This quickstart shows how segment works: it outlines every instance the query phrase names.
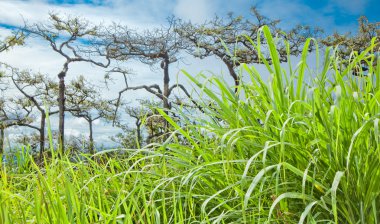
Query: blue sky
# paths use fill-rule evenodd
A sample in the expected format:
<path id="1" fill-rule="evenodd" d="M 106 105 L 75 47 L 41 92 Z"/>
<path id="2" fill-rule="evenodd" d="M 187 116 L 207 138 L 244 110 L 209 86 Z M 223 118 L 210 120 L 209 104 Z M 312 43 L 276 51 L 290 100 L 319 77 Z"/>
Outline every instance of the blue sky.
<path id="1" fill-rule="evenodd" d="M 379 0 L 368 0 L 370 1 L 362 0 L 357 1 L 346 0 L 334 1 L 336 2 L 332 6 L 331 11 L 326 10 L 324 13 L 326 16 L 333 15 L 335 18 L 337 24 L 343 24 L 350 23 L 356 20 L 358 16 L 362 15 L 366 15 L 370 20 L 376 21 L 380 21 L 380 14 L 379 16 L 380 7 Z M 315 0 L 311 1 L 303 1 L 308 4 L 315 9 L 323 10 L 327 7 L 331 1 L 327 0 Z"/>
<path id="2" fill-rule="evenodd" d="M 266 0 L 262 1 L 257 0 L 256 2 L 258 6 L 264 14 L 272 18 L 282 19 L 282 25 L 293 25 L 299 23 L 301 24 L 318 26 L 324 29 L 328 34 L 335 31 L 344 32 L 349 32 L 347 31 L 355 32 L 357 29 L 357 21 L 360 16 L 365 15 L 371 22 L 380 21 L 379 10 L 380 12 L 380 7 L 379 0 L 274 0 L 270 1 Z"/>
<path id="3" fill-rule="evenodd" d="M 199 22 L 216 14 L 223 15 L 230 11 L 236 14 L 248 15 L 250 6 L 256 5 L 264 15 L 278 19 L 282 19 L 282 26 L 292 26 L 299 23 L 304 24 L 308 24 L 322 27 L 327 31 L 353 31 L 357 24 L 357 20 L 359 16 L 364 15 L 368 17 L 370 21 L 380 21 L 380 7 L 379 0 L 233 0 L 126 0 L 1 0 L 0 6 L 4 5 L 9 7 L 1 7 L 0 12 L 0 24 L 6 25 L 19 25 L 21 16 L 28 20 L 34 20 L 45 16 L 40 12 L 49 10 L 59 11 L 78 12 L 84 16 L 97 17 L 107 20 L 112 19 L 123 21 L 136 20 L 133 24 L 146 23 L 163 22 L 167 16 L 174 15 Z M 36 9 L 36 14 L 30 11 Z M 10 11 L 7 8 L 15 10 Z M 17 20 L 16 24 L 13 20 Z"/>
<path id="4" fill-rule="evenodd" d="M 233 0 L 235 1 L 227 0 L 24 0 L 20 1 L 16 0 L 2 0 L 0 6 L 5 2 L 16 4 L 21 1 L 25 5 L 43 5 L 58 9 L 67 8 L 75 10 L 75 8 L 87 9 L 91 11 L 102 10 L 109 10 L 112 14 L 112 10 L 119 11 L 126 8 L 125 15 L 119 17 L 133 17 L 137 16 L 141 21 L 164 21 L 166 17 L 172 14 L 189 19 L 200 18 L 195 20 L 199 22 L 203 19 L 207 19 L 206 14 L 215 15 L 213 14 L 224 15 L 231 10 L 236 14 L 248 15 L 250 6 L 255 5 L 260 9 L 262 13 L 272 18 L 282 19 L 282 26 L 291 26 L 298 23 L 319 26 L 323 28 L 327 31 L 353 31 L 356 26 L 358 17 L 364 15 L 368 17 L 371 22 L 380 21 L 380 7 L 379 0 Z M 22 12 L 13 14 L 18 18 Z M 3 21 L 0 15 L 0 23 L 7 24 Z M 81 12 L 86 15 L 86 10 Z"/>

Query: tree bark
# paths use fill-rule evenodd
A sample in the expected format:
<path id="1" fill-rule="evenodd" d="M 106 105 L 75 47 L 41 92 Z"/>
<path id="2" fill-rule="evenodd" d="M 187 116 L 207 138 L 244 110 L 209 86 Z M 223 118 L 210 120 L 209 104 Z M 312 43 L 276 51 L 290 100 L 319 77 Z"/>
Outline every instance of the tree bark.
<path id="1" fill-rule="evenodd" d="M 235 93 L 237 92 L 238 88 L 239 84 L 240 86 L 240 82 L 239 78 L 234 69 L 234 66 L 229 63 L 225 61 L 224 63 L 225 63 L 229 71 L 230 75 L 234 80 L 235 86 Z"/>
<path id="2" fill-rule="evenodd" d="M 169 76 L 169 57 L 167 54 L 166 57 L 164 59 L 164 64 L 163 68 L 164 72 L 164 77 L 163 82 L 164 80 L 163 93 L 163 106 L 165 110 L 165 113 L 168 114 L 168 110 L 170 109 L 169 98 L 170 91 L 169 88 L 170 77 Z M 165 119 L 164 123 L 164 127 L 165 131 L 168 130 L 168 126 L 169 126 L 168 122 Z"/>
<path id="3" fill-rule="evenodd" d="M 69 62 L 73 62 L 68 59 L 67 60 L 64 64 L 62 70 L 58 75 L 59 81 L 59 96 L 58 100 L 59 108 L 59 123 L 58 140 L 59 148 L 62 154 L 62 156 L 65 151 L 64 138 L 64 120 L 65 114 L 64 116 L 65 108 L 65 77 L 68 70 Z"/>
<path id="4" fill-rule="evenodd" d="M 0 154 L 3 154 L 4 152 L 4 143 L 5 133 L 3 128 L 1 128 L 0 131 Z"/>
<path id="5" fill-rule="evenodd" d="M 64 116 L 65 106 L 65 79 L 64 81 L 65 74 L 61 73 L 59 75 L 59 103 L 59 124 L 58 141 L 61 152 L 63 154 L 65 150 L 64 141 L 64 120 L 65 114 Z"/>
<path id="6" fill-rule="evenodd" d="M 169 73 L 169 65 L 170 61 L 169 60 L 169 56 L 167 55 L 164 59 L 164 64 L 163 68 L 164 72 L 164 76 L 163 83 L 164 81 L 163 94 L 163 107 L 168 110 L 170 109 L 169 98 L 169 84 L 170 80 Z"/>
<path id="7" fill-rule="evenodd" d="M 43 157 L 43 153 L 45 148 L 45 128 L 46 116 L 45 112 L 43 112 L 41 113 L 40 130 L 40 159 L 44 158 Z"/>
<path id="8" fill-rule="evenodd" d="M 91 154 L 94 154 L 95 153 L 94 146 L 93 131 L 93 126 L 92 122 L 94 121 L 90 120 L 89 121 L 89 132 L 90 130 L 89 137 L 89 149 Z"/>
<path id="9" fill-rule="evenodd" d="M 137 139 L 139 147 L 141 148 L 141 142 L 142 144 L 141 139 L 141 124 L 140 119 L 137 119 L 136 124 Z"/>

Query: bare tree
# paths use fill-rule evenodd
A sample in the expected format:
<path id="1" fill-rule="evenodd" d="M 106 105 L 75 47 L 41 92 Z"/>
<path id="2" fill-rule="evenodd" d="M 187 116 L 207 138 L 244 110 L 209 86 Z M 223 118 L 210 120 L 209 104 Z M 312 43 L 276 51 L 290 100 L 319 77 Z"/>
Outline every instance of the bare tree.
<path id="1" fill-rule="evenodd" d="M 149 109 L 145 106 L 141 104 L 141 105 L 136 107 L 128 106 L 125 107 L 125 111 L 128 115 L 129 117 L 133 118 L 135 122 L 134 121 L 135 126 L 134 128 L 130 128 L 129 126 L 125 124 L 121 124 L 120 122 L 117 123 L 117 127 L 121 128 L 124 133 L 123 134 L 119 134 L 117 135 L 118 139 L 122 141 L 123 143 L 129 147 L 141 148 L 144 143 L 143 139 L 143 135 L 142 131 L 143 127 L 143 122 L 149 114 Z"/>
<path id="2" fill-rule="evenodd" d="M 126 88 L 119 92 L 119 100 L 123 93 L 129 90 L 136 90 L 143 89 L 154 95 L 162 101 L 163 107 L 167 110 L 171 108 L 169 98 L 172 92 L 175 88 L 179 88 L 189 97 L 191 97 L 189 93 L 182 84 L 177 84 L 170 86 L 170 76 L 169 71 L 170 65 L 176 62 L 180 59 L 180 52 L 185 48 L 183 39 L 174 31 L 178 21 L 174 18 L 170 18 L 168 21 L 168 26 L 140 32 L 134 31 L 122 26 L 115 26 L 109 41 L 113 43 L 112 51 L 112 57 L 118 60 L 122 60 L 135 59 L 140 61 L 145 64 L 149 65 L 154 70 L 156 70 L 158 65 L 163 74 L 163 83 L 162 87 L 158 84 L 134 86 L 129 86 L 125 78 Z M 114 72 L 120 72 L 118 69 Z"/>
<path id="3" fill-rule="evenodd" d="M 165 132 L 165 119 L 157 112 L 155 108 L 159 107 L 160 103 L 155 101 L 141 100 L 139 106 L 131 107 L 133 106 L 125 106 L 124 109 L 128 116 L 134 119 L 134 127 L 130 127 L 128 124 L 124 124 L 120 121 L 116 122 L 116 126 L 122 129 L 123 133 L 119 133 L 115 136 L 111 138 L 114 142 L 122 143 L 125 147 L 136 148 L 141 148 L 145 144 L 152 142 L 153 139 L 157 141 L 161 140 L 162 136 Z M 146 136 L 146 139 L 143 138 Z"/>
<path id="4" fill-rule="evenodd" d="M 4 145 L 5 129 L 10 127 L 19 125 L 24 124 L 28 124 L 32 122 L 34 118 L 32 116 L 32 112 L 25 103 L 15 102 L 18 100 L 9 92 L 13 90 L 11 90 L 9 80 L 4 73 L 0 73 L 0 94 L 1 92 L 0 99 L 0 153 L 3 153 L 4 149 Z"/>
<path id="5" fill-rule="evenodd" d="M 108 55 L 108 46 L 103 44 L 99 36 L 99 26 L 92 25 L 89 21 L 78 17 L 72 17 L 70 16 L 64 17 L 51 13 L 48 23 L 38 23 L 31 25 L 26 25 L 25 31 L 34 36 L 40 37 L 48 42 L 53 51 L 57 53 L 65 59 L 61 70 L 58 74 L 59 82 L 59 95 L 58 99 L 59 109 L 59 132 L 58 137 L 60 145 L 61 151 L 64 152 L 64 123 L 65 101 L 65 78 L 68 72 L 70 63 L 81 62 L 87 62 L 94 65 L 105 68 L 109 66 L 110 62 Z"/>
<path id="6" fill-rule="evenodd" d="M 40 158 L 42 158 L 45 147 L 46 117 L 60 112 L 56 109 L 52 111 L 50 109 L 57 106 L 56 98 L 58 94 L 56 94 L 58 87 L 58 83 L 54 82 L 51 78 L 46 75 L 40 74 L 33 74 L 29 71 L 25 70 L 21 71 L 15 68 L 11 68 L 12 73 L 10 77 L 13 83 L 16 88 L 24 97 L 24 99 L 21 98 L 20 101 L 28 101 L 29 107 L 36 108 L 40 116 L 40 125 L 30 124 L 24 124 L 21 126 L 26 126 L 34 129 L 39 132 L 39 142 L 40 148 L 39 152 Z"/>
<path id="7" fill-rule="evenodd" d="M 145 100 L 141 100 L 140 102 L 141 106 L 140 112 L 141 112 L 139 116 L 140 116 L 141 122 L 144 126 L 146 130 L 148 135 L 147 136 L 146 143 L 150 143 L 154 140 L 155 142 L 159 142 L 163 140 L 164 135 L 167 131 L 167 123 L 165 119 L 157 110 L 158 106 L 159 108 L 159 103 L 156 101 Z"/>
<path id="8" fill-rule="evenodd" d="M 13 35 L 6 38 L 2 41 L 0 41 L 0 53 L 8 50 L 12 47 L 16 45 L 21 45 L 24 43 L 25 37 L 23 33 L 22 32 L 18 32 Z M 4 129 L 8 127 L 9 127 L 9 116 L 3 108 L 5 106 L 5 102 L 3 98 L 1 98 L 0 101 L 0 108 L 2 108 L 2 111 L 0 113 L 0 153 L 3 153 L 4 147 L 4 140 L 5 134 Z M 0 78 L 2 78 L 3 74 L 0 70 Z M 14 124 L 19 122 L 15 121 L 11 122 L 10 123 Z M 1 90 L 3 91 L 5 90 L 2 86 Z"/>
<path id="9" fill-rule="evenodd" d="M 147 115 L 147 111 L 145 108 L 141 107 L 126 107 L 125 112 L 131 117 L 135 119 L 136 135 L 138 146 L 141 147 L 142 143 L 142 130 L 143 120 L 146 115 Z"/>
<path id="10" fill-rule="evenodd" d="M 352 35 L 351 33 L 341 34 L 337 33 L 337 32 L 321 41 L 326 46 L 332 46 L 337 47 L 339 56 L 344 60 L 343 63 L 348 64 L 352 52 L 355 51 L 359 54 L 361 53 L 369 47 L 370 47 L 372 39 L 375 38 L 375 47 L 372 52 L 379 52 L 379 49 L 380 41 L 378 37 L 380 36 L 380 22 L 375 22 L 371 23 L 364 15 L 358 19 L 359 24 L 358 31 L 356 35 Z M 368 71 L 368 62 L 363 60 L 357 68 L 354 68 L 353 75 L 357 75 L 362 74 L 361 71 Z M 377 61 L 374 57 L 372 63 L 373 66 L 377 65 Z"/>
<path id="11" fill-rule="evenodd" d="M 4 151 L 5 130 L 10 127 L 14 126 L 18 126 L 32 123 L 34 118 L 31 115 L 31 111 L 27 109 L 26 105 L 25 104 L 21 104 L 18 102 L 16 103 L 11 101 L 9 98 L 5 97 L 1 97 L 0 100 L 0 153 L 1 155 Z"/>
<path id="12" fill-rule="evenodd" d="M 91 154 L 95 153 L 94 145 L 93 128 L 93 122 L 99 119 L 113 120 L 115 105 L 109 101 L 101 98 L 100 90 L 94 85 L 87 81 L 83 76 L 79 76 L 78 78 L 71 81 L 67 88 L 67 104 L 71 109 L 70 111 L 73 116 L 85 119 L 88 123 L 89 127 L 89 150 Z"/>
<path id="13" fill-rule="evenodd" d="M 40 141 L 40 137 L 39 133 L 35 132 L 31 133 L 23 133 L 17 136 L 13 141 L 24 146 L 28 146 L 29 145 L 31 150 L 30 152 L 34 155 L 38 156 L 38 159 L 42 162 L 39 152 L 38 146 Z"/>
<path id="14" fill-rule="evenodd" d="M 314 36 L 320 33 L 321 29 L 313 29 L 308 26 L 297 26 L 285 33 L 278 25 L 281 20 L 274 20 L 264 16 L 253 6 L 251 10 L 252 18 L 245 18 L 242 16 L 236 16 L 231 13 L 228 14 L 227 18 L 222 18 L 217 16 L 213 19 L 202 24 L 194 24 L 190 22 L 182 22 L 177 26 L 175 31 L 183 38 L 187 40 L 190 44 L 188 45 L 187 52 L 194 56 L 202 59 L 211 56 L 216 56 L 226 65 L 230 75 L 234 81 L 236 91 L 240 82 L 240 78 L 235 70 L 238 67 L 243 63 L 251 64 L 252 63 L 264 63 L 254 46 L 250 42 L 249 38 L 256 43 L 259 39 L 262 47 L 266 45 L 265 38 L 259 35 L 259 29 L 265 25 L 269 27 L 274 35 L 280 36 L 284 38 L 289 42 L 291 55 L 299 55 L 302 51 L 302 47 L 306 38 Z M 285 44 L 278 43 L 278 51 L 281 62 L 286 62 L 288 57 Z M 271 63 L 269 52 L 264 50 L 260 53 Z"/>

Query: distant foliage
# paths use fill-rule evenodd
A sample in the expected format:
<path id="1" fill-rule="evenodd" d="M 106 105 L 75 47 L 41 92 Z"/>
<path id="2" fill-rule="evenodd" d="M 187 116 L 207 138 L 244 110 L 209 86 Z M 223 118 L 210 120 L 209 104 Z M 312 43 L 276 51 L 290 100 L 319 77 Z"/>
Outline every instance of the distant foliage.
<path id="1" fill-rule="evenodd" d="M 379 58 L 378 56 L 380 51 L 380 41 L 378 37 L 380 36 L 380 22 L 375 22 L 371 23 L 364 15 L 358 19 L 359 24 L 357 32 L 354 34 L 350 33 L 344 34 L 334 33 L 333 35 L 329 36 L 321 41 L 324 45 L 329 46 L 337 47 L 338 56 L 343 59 L 346 66 L 355 59 L 355 55 L 359 55 L 360 54 L 369 48 L 373 44 L 377 46 L 371 48 L 371 52 L 375 53 L 372 58 L 367 58 L 355 64 L 355 68 L 354 75 L 362 74 L 362 71 L 368 71 L 368 69 L 373 68 L 377 65 Z"/>

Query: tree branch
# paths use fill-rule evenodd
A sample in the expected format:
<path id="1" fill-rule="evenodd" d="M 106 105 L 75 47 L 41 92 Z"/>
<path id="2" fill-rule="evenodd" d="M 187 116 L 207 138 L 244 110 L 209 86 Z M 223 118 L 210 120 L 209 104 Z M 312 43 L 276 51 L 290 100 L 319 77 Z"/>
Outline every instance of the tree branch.
<path id="1" fill-rule="evenodd" d="M 188 92 L 186 88 L 181 84 L 176 84 L 172 86 L 169 89 L 169 96 L 173 90 L 173 89 L 178 88 L 180 88 L 191 101 L 203 114 L 204 112 L 204 111 L 202 107 L 194 100 Z"/>

